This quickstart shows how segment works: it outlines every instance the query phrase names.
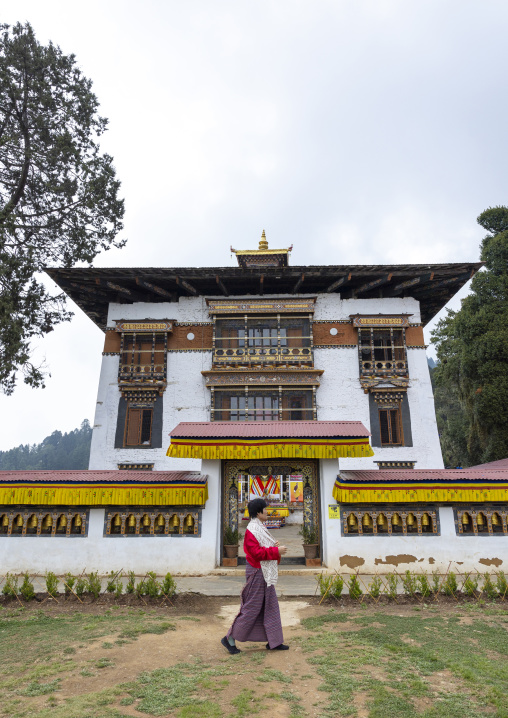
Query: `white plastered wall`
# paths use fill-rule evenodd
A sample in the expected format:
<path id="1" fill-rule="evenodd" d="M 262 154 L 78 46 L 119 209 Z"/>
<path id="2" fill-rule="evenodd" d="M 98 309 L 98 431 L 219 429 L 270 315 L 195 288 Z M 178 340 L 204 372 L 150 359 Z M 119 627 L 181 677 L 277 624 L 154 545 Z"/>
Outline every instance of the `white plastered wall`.
<path id="1" fill-rule="evenodd" d="M 439 507 L 440 527 L 440 535 L 412 536 L 396 535 L 370 536 L 341 536 L 341 520 L 328 518 L 328 504 L 333 504 L 333 501 L 323 502 L 323 548 L 325 564 L 329 569 L 344 573 L 378 574 L 389 573 L 395 570 L 400 573 L 409 570 L 418 572 L 425 571 L 445 572 L 449 569 L 458 573 L 493 570 L 506 570 L 508 563 L 508 538 L 502 535 L 468 536 L 457 535 L 455 530 L 452 506 Z M 333 466 L 322 468 L 323 484 L 327 489 L 333 486 Z"/>
<path id="2" fill-rule="evenodd" d="M 210 417 L 210 393 L 201 372 L 211 368 L 212 352 L 194 351 L 174 351 L 167 354 L 167 387 L 162 399 L 163 405 L 162 447 L 157 449 L 145 448 L 115 448 L 115 441 L 120 393 L 118 386 L 118 356 L 103 356 L 92 439 L 89 469 L 116 469 L 119 463 L 154 463 L 154 470 L 200 470 L 201 461 L 191 459 L 174 459 L 166 456 L 169 443 L 169 433 L 180 421 L 208 421 Z M 113 328 L 118 320 L 169 319 L 181 322 L 210 322 L 204 297 L 192 298 L 182 298 L 176 303 L 157 303 L 109 304 L 108 325 Z"/>

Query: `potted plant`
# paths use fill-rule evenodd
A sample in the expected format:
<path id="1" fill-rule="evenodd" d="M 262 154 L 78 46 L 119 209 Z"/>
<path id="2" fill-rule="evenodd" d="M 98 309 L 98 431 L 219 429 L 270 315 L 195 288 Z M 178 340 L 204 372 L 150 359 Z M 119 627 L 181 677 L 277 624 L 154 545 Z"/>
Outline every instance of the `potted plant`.
<path id="1" fill-rule="evenodd" d="M 306 559 L 316 559 L 318 554 L 319 543 L 318 532 L 314 528 L 303 525 L 299 533 L 302 536 L 304 553 Z"/>
<path id="2" fill-rule="evenodd" d="M 224 527 L 223 540 L 225 554 L 227 558 L 236 558 L 238 554 L 238 545 L 240 538 L 240 533 L 238 529 L 233 529 L 229 526 Z"/>

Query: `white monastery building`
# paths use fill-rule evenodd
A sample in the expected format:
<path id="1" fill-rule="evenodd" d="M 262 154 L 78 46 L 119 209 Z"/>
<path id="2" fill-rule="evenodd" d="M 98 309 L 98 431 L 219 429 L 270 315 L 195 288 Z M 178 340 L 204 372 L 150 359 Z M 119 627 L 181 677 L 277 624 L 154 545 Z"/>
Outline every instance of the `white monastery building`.
<path id="1" fill-rule="evenodd" d="M 0 555 L 4 571 L 46 569 L 61 572 L 128 570 L 182 573 L 201 573 L 243 563 L 243 556 L 225 555 L 231 532 L 244 526 L 245 506 L 252 497 L 265 496 L 270 505 L 270 524 L 283 541 L 302 527 L 307 538 L 306 556 L 293 546 L 281 567 L 302 564 L 365 574 L 393 569 L 446 570 L 452 560 L 466 569 L 503 564 L 508 530 L 508 469 L 498 466 L 446 471 L 443 466 L 423 334 L 423 327 L 482 265 L 476 264 L 365 266 L 289 266 L 290 249 L 269 249 L 264 232 L 257 250 L 235 251 L 238 266 L 216 268 L 48 269 L 48 274 L 106 334 L 88 472 L 0 472 Z"/>

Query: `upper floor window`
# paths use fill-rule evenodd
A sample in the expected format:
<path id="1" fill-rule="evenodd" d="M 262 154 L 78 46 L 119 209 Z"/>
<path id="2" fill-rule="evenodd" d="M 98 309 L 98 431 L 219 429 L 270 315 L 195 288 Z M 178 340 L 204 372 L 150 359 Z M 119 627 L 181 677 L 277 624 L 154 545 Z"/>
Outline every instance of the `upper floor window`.
<path id="1" fill-rule="evenodd" d="M 214 390 L 212 408 L 212 421 L 241 421 L 312 420 L 314 416 L 313 390 L 284 389 L 268 391 L 249 388 L 249 391 L 241 390 Z"/>
<path id="2" fill-rule="evenodd" d="M 239 317 L 215 320 L 214 347 L 214 355 L 213 360 L 215 364 L 278 364 L 294 363 L 313 364 L 311 326 L 309 317 L 246 317 Z"/>
<path id="3" fill-rule="evenodd" d="M 372 328 L 359 329 L 359 340 L 360 370 L 361 376 L 388 376 L 392 375 L 407 376 L 407 361 L 404 329 L 390 328 L 378 329 Z"/>
<path id="4" fill-rule="evenodd" d="M 121 338 L 119 381 L 135 382 L 152 381 L 163 381 L 166 376 L 166 365 L 167 333 L 131 333 L 123 332 Z"/>

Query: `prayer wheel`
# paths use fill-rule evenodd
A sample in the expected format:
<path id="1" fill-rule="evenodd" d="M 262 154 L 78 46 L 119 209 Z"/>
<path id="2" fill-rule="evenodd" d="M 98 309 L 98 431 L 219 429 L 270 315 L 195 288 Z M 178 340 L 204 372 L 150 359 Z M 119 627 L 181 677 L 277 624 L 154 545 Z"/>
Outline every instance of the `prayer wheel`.
<path id="1" fill-rule="evenodd" d="M 194 531 L 194 518 L 190 514 L 186 517 L 185 522 L 185 528 L 186 532 L 191 533 Z"/>
<path id="2" fill-rule="evenodd" d="M 385 528 L 387 524 L 387 521 L 385 516 L 382 513 L 378 515 L 377 519 L 377 523 L 378 527 Z"/>
<path id="3" fill-rule="evenodd" d="M 131 528 L 135 529 L 136 527 L 136 519 L 134 515 L 129 515 L 128 520 L 128 527 Z"/>
<path id="4" fill-rule="evenodd" d="M 163 527 L 165 526 L 165 521 L 163 516 L 161 515 L 160 514 L 157 518 L 157 526 L 162 528 Z"/>
<path id="5" fill-rule="evenodd" d="M 67 526 L 67 519 L 65 515 L 61 515 L 58 521 L 57 528 L 59 530 L 65 530 Z"/>
<path id="6" fill-rule="evenodd" d="M 8 527 L 9 521 L 9 519 L 7 515 L 4 515 L 2 519 L 2 526 L 4 527 Z"/>
<path id="7" fill-rule="evenodd" d="M 468 526 L 470 521 L 470 520 L 469 516 L 467 512 L 464 512 L 462 516 L 462 522 L 463 526 Z"/>
<path id="8" fill-rule="evenodd" d="M 415 517 L 413 513 L 409 513 L 406 518 L 406 523 L 408 527 L 412 527 L 415 525 L 416 521 Z"/>
<path id="9" fill-rule="evenodd" d="M 21 528 L 22 528 L 23 524 L 23 519 L 21 515 L 18 515 L 15 523 L 16 527 Z"/>
<path id="10" fill-rule="evenodd" d="M 400 516 L 396 513 L 394 513 L 391 520 L 392 522 L 392 526 L 400 526 L 401 524 L 401 520 Z"/>
<path id="11" fill-rule="evenodd" d="M 80 515 L 78 513 L 75 518 L 75 526 L 77 527 L 81 527 L 82 525 L 82 519 Z"/>
<path id="12" fill-rule="evenodd" d="M 142 523 L 143 527 L 150 527 L 150 519 L 148 515 L 146 514 L 144 515 L 143 516 Z"/>
<path id="13" fill-rule="evenodd" d="M 372 528 L 373 524 L 372 518 L 371 518 L 370 514 L 367 513 L 363 516 L 362 520 L 362 524 L 364 528 Z"/>
<path id="14" fill-rule="evenodd" d="M 485 521 L 482 513 L 478 513 L 476 521 L 477 521 L 477 526 L 481 529 L 483 529 L 485 525 Z"/>
<path id="15" fill-rule="evenodd" d="M 37 517 L 34 513 L 30 518 L 28 524 L 28 528 L 32 529 L 36 529 L 38 525 L 38 522 Z"/>
<path id="16" fill-rule="evenodd" d="M 42 524 L 42 528 L 48 530 L 46 529 L 51 529 L 53 524 L 52 517 L 52 516 L 48 514 L 44 518 Z"/>
<path id="17" fill-rule="evenodd" d="M 500 522 L 499 516 L 495 511 L 492 515 L 491 520 L 492 526 L 500 526 L 501 524 L 501 520 Z"/>
<path id="18" fill-rule="evenodd" d="M 113 526 L 116 528 L 120 528 L 121 526 L 121 519 L 120 515 L 116 514 L 113 521 Z"/>
<path id="19" fill-rule="evenodd" d="M 348 524 L 351 530 L 352 529 L 357 529 L 358 525 L 357 518 L 355 514 L 354 513 L 350 513 L 348 517 Z"/>
<path id="20" fill-rule="evenodd" d="M 429 529 L 431 523 L 429 515 L 425 512 L 422 516 L 421 525 L 422 523 L 422 528 L 425 530 Z"/>
<path id="21" fill-rule="evenodd" d="M 179 518 L 177 514 L 174 514 L 171 520 L 170 524 L 173 530 L 178 530 L 180 525 L 180 522 Z"/>

